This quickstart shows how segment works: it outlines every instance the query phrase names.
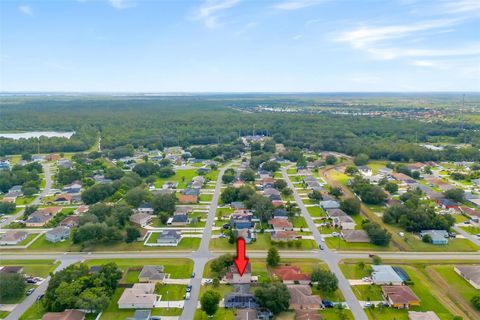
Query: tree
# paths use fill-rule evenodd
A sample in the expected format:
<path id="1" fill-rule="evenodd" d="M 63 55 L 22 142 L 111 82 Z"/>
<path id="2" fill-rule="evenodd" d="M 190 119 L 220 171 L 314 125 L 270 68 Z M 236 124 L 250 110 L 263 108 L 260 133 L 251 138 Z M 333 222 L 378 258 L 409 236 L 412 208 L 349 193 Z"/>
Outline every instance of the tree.
<path id="1" fill-rule="evenodd" d="M 246 206 L 250 209 L 255 210 L 256 215 L 263 221 L 267 221 L 268 219 L 271 215 L 274 209 L 274 207 L 270 199 L 263 196 L 259 194 L 253 194 L 246 202 Z"/>
<path id="2" fill-rule="evenodd" d="M 113 180 L 117 180 L 123 177 L 125 173 L 124 172 L 124 171 L 119 168 L 114 167 L 106 169 L 104 174 L 105 178 Z"/>
<path id="3" fill-rule="evenodd" d="M 432 237 L 428 234 L 424 234 L 422 237 L 422 241 L 426 243 L 432 243 Z"/>
<path id="4" fill-rule="evenodd" d="M 382 264 L 382 260 L 380 256 L 376 255 L 375 254 L 372 258 L 372 262 L 374 265 L 378 265 Z"/>
<path id="5" fill-rule="evenodd" d="M 289 306 L 290 294 L 286 285 L 282 283 L 274 283 L 272 284 L 262 284 L 256 289 L 254 294 L 258 305 L 271 311 L 275 315 L 287 310 L 288 310 Z"/>
<path id="6" fill-rule="evenodd" d="M 308 194 L 309 199 L 310 199 L 314 200 L 319 201 L 323 200 L 323 197 L 319 190 L 313 190 L 312 192 Z"/>
<path id="7" fill-rule="evenodd" d="M 10 214 L 15 212 L 16 206 L 15 202 L 0 202 L 0 213 L 6 214 Z"/>
<path id="8" fill-rule="evenodd" d="M 398 190 L 398 185 L 396 183 L 392 182 L 387 182 L 384 187 L 386 191 L 387 191 L 392 194 L 397 192 Z"/>
<path id="9" fill-rule="evenodd" d="M 278 251 L 276 247 L 272 247 L 268 250 L 267 259 L 267 264 L 272 267 L 277 266 L 280 262 L 280 256 Z"/>
<path id="10" fill-rule="evenodd" d="M 328 270 L 323 269 L 319 267 L 315 267 L 312 272 L 311 277 L 312 284 L 313 283 L 317 283 L 317 288 L 325 292 L 330 293 L 335 291 L 338 287 L 338 280 L 334 273 Z"/>
<path id="11" fill-rule="evenodd" d="M 346 198 L 340 202 L 340 209 L 342 210 L 349 215 L 356 215 L 360 213 L 361 203 L 357 198 Z"/>
<path id="12" fill-rule="evenodd" d="M 241 172 L 240 177 L 242 180 L 251 182 L 255 181 L 256 174 L 255 171 L 249 168 L 247 168 L 247 169 Z"/>
<path id="13" fill-rule="evenodd" d="M 233 174 L 229 174 L 225 173 L 222 177 L 222 181 L 224 184 L 228 184 L 233 182 L 235 179 L 235 175 Z"/>
<path id="14" fill-rule="evenodd" d="M 21 156 L 22 160 L 29 161 L 33 160 L 32 159 L 32 155 L 29 153 L 23 153 Z"/>
<path id="15" fill-rule="evenodd" d="M 355 165 L 360 166 L 366 165 L 367 164 L 369 160 L 369 156 L 367 154 L 361 153 L 354 158 L 354 161 Z"/>
<path id="16" fill-rule="evenodd" d="M 391 234 L 385 229 L 382 229 L 379 224 L 378 224 L 374 222 L 367 222 L 362 225 L 363 229 L 365 230 L 369 237 L 372 244 L 383 246 L 387 246 L 389 243 L 391 238 Z"/>
<path id="17" fill-rule="evenodd" d="M 345 170 L 345 174 L 350 175 L 350 176 L 354 175 L 359 172 L 358 171 L 357 167 L 353 166 L 348 166 Z"/>
<path id="18" fill-rule="evenodd" d="M 145 201 L 149 199 L 150 197 L 150 193 L 141 186 L 132 189 L 128 191 L 125 195 L 125 199 L 127 203 L 136 208 L 137 207 Z"/>
<path id="19" fill-rule="evenodd" d="M 200 300 L 201 305 L 201 309 L 210 317 L 214 315 L 217 312 L 221 298 L 220 294 L 218 292 L 211 290 L 207 290 L 202 296 Z"/>
<path id="20" fill-rule="evenodd" d="M 172 176 L 175 175 L 175 172 L 172 167 L 168 166 L 169 167 L 164 167 L 160 168 L 158 172 L 158 176 L 161 178 L 167 178 Z"/>
<path id="21" fill-rule="evenodd" d="M 75 304 L 76 308 L 82 309 L 97 313 L 101 311 L 107 307 L 110 301 L 110 298 L 105 291 L 101 288 L 97 288 L 89 288 L 80 293 L 77 300 Z"/>
<path id="22" fill-rule="evenodd" d="M 471 302 L 477 310 L 480 310 L 480 295 L 476 295 L 472 297 L 470 301 L 471 301 Z"/>
<path id="23" fill-rule="evenodd" d="M 133 172 L 137 173 L 138 175 L 142 177 L 146 177 L 152 175 L 160 171 L 160 166 L 152 162 L 145 162 L 143 163 L 138 164 L 133 168 Z"/>
<path id="24" fill-rule="evenodd" d="M 465 192 L 461 189 L 455 188 L 457 189 L 451 189 L 444 192 L 444 195 L 448 198 L 455 201 L 460 202 L 464 201 L 464 196 Z"/>
<path id="25" fill-rule="evenodd" d="M 274 187 L 275 188 L 279 190 L 284 190 L 282 189 L 287 188 L 287 184 L 284 180 L 280 179 L 277 180 L 276 179 L 273 185 Z"/>
<path id="26" fill-rule="evenodd" d="M 329 191 L 329 194 L 333 195 L 334 197 L 339 198 L 343 193 L 342 189 L 339 187 L 331 187 Z"/>
<path id="27" fill-rule="evenodd" d="M 327 159 L 325 160 L 327 165 L 331 165 L 335 164 L 337 160 L 335 156 L 331 155 L 329 155 L 325 158 Z"/>
<path id="28" fill-rule="evenodd" d="M 233 261 L 234 259 L 232 255 L 230 254 L 225 254 L 220 256 L 213 260 L 210 266 L 211 271 L 215 274 L 217 278 L 222 278 L 226 273 L 229 266 L 233 265 Z"/>
<path id="29" fill-rule="evenodd" d="M 176 198 L 175 194 L 171 193 L 173 194 L 160 194 L 154 197 L 152 203 L 155 213 L 165 212 L 169 214 L 173 214 L 175 211 Z"/>
<path id="30" fill-rule="evenodd" d="M 83 202 L 88 205 L 96 203 L 103 200 L 112 195 L 115 191 L 115 190 L 111 184 L 96 184 L 81 193 L 81 197 Z"/>
<path id="31" fill-rule="evenodd" d="M 126 242 L 129 243 L 136 241 L 141 235 L 140 231 L 136 228 L 132 226 L 128 226 L 126 229 Z"/>
<path id="32" fill-rule="evenodd" d="M 280 164 L 278 162 L 274 161 L 268 161 L 263 164 L 261 168 L 264 170 L 272 172 L 278 171 L 280 168 Z"/>
<path id="33" fill-rule="evenodd" d="M 293 190 L 289 188 L 285 188 L 281 190 L 281 194 L 286 197 L 287 197 L 293 194 Z"/>
<path id="34" fill-rule="evenodd" d="M 235 201 L 238 199 L 238 195 L 239 191 L 237 188 L 231 186 L 224 189 L 221 194 L 221 200 L 225 203 L 230 203 Z"/>
<path id="35" fill-rule="evenodd" d="M 26 287 L 26 282 L 21 274 L 0 273 L 0 303 L 9 303 L 5 301 L 18 299 L 24 296 L 25 291 Z"/>

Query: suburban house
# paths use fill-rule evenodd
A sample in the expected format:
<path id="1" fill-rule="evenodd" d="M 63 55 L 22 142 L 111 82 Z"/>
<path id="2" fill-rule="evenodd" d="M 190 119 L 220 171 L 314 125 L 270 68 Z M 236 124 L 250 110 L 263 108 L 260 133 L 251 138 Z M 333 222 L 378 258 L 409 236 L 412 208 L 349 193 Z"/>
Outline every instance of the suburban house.
<path id="1" fill-rule="evenodd" d="M 408 319 L 411 320 L 439 320 L 441 319 L 437 316 L 435 312 L 431 311 L 420 312 L 418 311 L 408 311 Z"/>
<path id="2" fill-rule="evenodd" d="M 184 190 L 177 196 L 177 197 L 180 203 L 197 203 L 198 201 L 199 193 L 200 195 L 199 189 L 188 188 Z"/>
<path id="3" fill-rule="evenodd" d="M 343 229 L 341 233 L 342 237 L 346 242 L 355 243 L 367 243 L 371 240 L 370 239 L 368 235 L 364 230 L 344 229 Z"/>
<path id="4" fill-rule="evenodd" d="M 257 310 L 255 309 L 251 309 L 248 308 L 244 309 L 240 309 L 236 311 L 236 313 L 235 320 L 254 320 L 258 319 Z"/>
<path id="5" fill-rule="evenodd" d="M 235 210 L 245 210 L 246 208 L 245 204 L 242 202 L 238 202 L 239 201 L 235 202 L 232 202 L 229 206 Z"/>
<path id="6" fill-rule="evenodd" d="M 178 183 L 177 182 L 173 182 L 169 181 L 171 182 L 166 182 L 162 185 L 162 189 L 175 189 L 177 187 Z"/>
<path id="7" fill-rule="evenodd" d="M 202 176 L 197 176 L 193 178 L 191 184 L 191 188 L 197 189 L 201 189 L 203 186 L 205 182 L 205 178 Z"/>
<path id="8" fill-rule="evenodd" d="M 129 217 L 129 221 L 143 228 L 144 227 L 148 226 L 152 221 L 153 216 L 152 215 L 147 213 L 140 212 L 134 214 Z"/>
<path id="9" fill-rule="evenodd" d="M 222 280 L 223 280 L 230 284 L 250 284 L 252 281 L 251 269 L 251 265 L 252 264 L 248 263 L 242 276 L 238 273 L 236 266 L 232 265 L 228 268 L 228 271 Z"/>
<path id="10" fill-rule="evenodd" d="M 329 209 L 325 211 L 327 212 L 326 213 L 329 218 L 332 218 L 342 216 L 348 216 L 343 210 L 339 209 Z"/>
<path id="11" fill-rule="evenodd" d="M 58 204 L 70 204 L 74 202 L 75 200 L 73 196 L 71 194 L 65 193 L 66 194 L 61 194 L 55 197 L 54 202 Z"/>
<path id="12" fill-rule="evenodd" d="M 358 169 L 359 173 L 364 176 L 368 176 L 366 177 L 372 176 L 372 172 L 371 168 L 370 168 L 367 166 L 359 166 Z"/>
<path id="13" fill-rule="evenodd" d="M 26 227 L 42 227 L 48 222 L 58 213 L 62 210 L 60 207 L 49 207 L 45 208 L 39 209 L 32 213 L 25 222 Z"/>
<path id="14" fill-rule="evenodd" d="M 246 284 L 242 285 L 235 285 L 232 292 L 225 296 L 224 301 L 225 308 L 230 308 L 243 309 L 247 308 L 250 309 L 254 309 L 257 307 L 256 300 L 254 296 L 250 291 L 250 285 Z"/>
<path id="15" fill-rule="evenodd" d="M 28 233 L 24 231 L 10 230 L 6 232 L 0 237 L 0 245 L 16 245 L 27 238 L 28 237 Z"/>
<path id="16" fill-rule="evenodd" d="M 180 215 L 174 215 L 174 216 L 169 218 L 167 222 L 168 225 L 177 226 L 184 226 L 188 224 L 188 215 L 185 214 L 183 215 L 178 214 Z"/>
<path id="17" fill-rule="evenodd" d="M 480 290 L 480 265 L 460 266 L 460 265 L 454 267 L 454 271 L 460 275 L 475 288 Z"/>
<path id="18" fill-rule="evenodd" d="M 290 308 L 295 310 L 302 309 L 322 309 L 322 302 L 319 296 L 312 295 L 312 288 L 308 285 L 288 285 L 287 287 L 290 294 Z"/>
<path id="19" fill-rule="evenodd" d="M 338 228 L 345 229 L 355 229 L 356 224 L 354 220 L 350 216 L 346 215 L 345 216 L 341 216 L 333 218 L 333 225 Z"/>
<path id="20" fill-rule="evenodd" d="M 297 235 L 295 231 L 276 231 L 271 234 L 271 240 L 274 241 L 288 241 L 295 240 L 297 239 Z"/>
<path id="21" fill-rule="evenodd" d="M 165 277 L 164 268 L 163 266 L 144 266 L 141 271 L 138 277 L 139 281 L 139 282 L 146 283 L 154 283 L 161 282 L 163 281 Z"/>
<path id="22" fill-rule="evenodd" d="M 373 283 L 377 285 L 402 285 L 405 281 L 396 271 L 392 266 L 388 265 L 372 265 L 372 273 L 371 275 Z"/>
<path id="23" fill-rule="evenodd" d="M 70 237 L 70 229 L 67 227 L 57 227 L 48 231 L 46 234 L 45 239 L 50 242 L 56 243 L 67 239 Z"/>
<path id="24" fill-rule="evenodd" d="M 174 215 L 186 215 L 192 212 L 193 210 L 193 208 L 189 206 L 176 206 L 175 210 Z"/>
<path id="25" fill-rule="evenodd" d="M 68 216 L 60 222 L 59 226 L 67 227 L 70 228 L 75 227 L 79 225 L 80 216 L 76 215 L 72 215 Z"/>
<path id="26" fill-rule="evenodd" d="M 411 289 L 407 286 L 401 286 L 382 286 L 382 294 L 385 300 L 391 307 L 399 308 L 409 308 L 412 306 L 420 306 L 420 300 Z"/>
<path id="27" fill-rule="evenodd" d="M 181 233 L 180 231 L 172 230 L 162 230 L 162 232 L 158 235 L 157 240 L 157 244 L 161 246 L 176 246 L 178 245 L 182 238 Z"/>
<path id="28" fill-rule="evenodd" d="M 153 214 L 154 212 L 153 206 L 149 203 L 147 202 L 143 202 L 137 209 L 137 211 L 140 213 L 149 214 Z"/>
<path id="29" fill-rule="evenodd" d="M 231 215 L 230 220 L 230 224 L 236 229 L 248 229 L 253 227 L 254 225 L 253 220 L 252 222 L 253 217 L 253 213 L 251 211 L 247 210 L 235 210 L 233 214 Z"/>
<path id="30" fill-rule="evenodd" d="M 320 201 L 320 205 L 324 210 L 335 209 L 339 209 L 340 207 L 340 205 L 338 201 L 332 200 L 327 200 L 323 201 Z"/>
<path id="31" fill-rule="evenodd" d="M 310 282 L 310 277 L 308 274 L 302 273 L 299 267 L 293 266 L 283 266 L 279 267 L 274 270 L 274 275 L 280 279 L 281 279 L 284 284 L 309 284 Z"/>
<path id="32" fill-rule="evenodd" d="M 283 203 L 282 199 L 280 195 L 273 195 L 269 196 L 269 197 L 274 207 L 279 207 L 283 205 Z"/>
<path id="33" fill-rule="evenodd" d="M 278 208 L 273 211 L 272 215 L 274 219 L 288 219 L 288 212 L 284 209 Z"/>
<path id="34" fill-rule="evenodd" d="M 422 230 L 420 233 L 420 237 L 424 237 L 425 235 L 429 235 L 431 238 L 431 243 L 435 245 L 444 245 L 448 244 L 449 238 L 448 232 L 445 230 Z"/>
<path id="35" fill-rule="evenodd" d="M 406 165 L 406 166 L 410 171 L 414 172 L 415 171 L 419 171 L 423 169 L 426 165 L 420 162 L 415 162 L 417 163 L 414 163 Z"/>
<path id="36" fill-rule="evenodd" d="M 66 310 L 62 312 L 49 312 L 43 315 L 42 320 L 84 320 L 85 318 L 85 314 L 83 311 L 77 310 Z"/>
<path id="37" fill-rule="evenodd" d="M 242 237 L 245 241 L 247 244 L 252 243 L 252 242 L 255 238 L 255 233 L 251 231 L 253 230 L 251 229 L 238 229 L 240 230 L 235 230 L 238 238 Z"/>
<path id="38" fill-rule="evenodd" d="M 75 209 L 74 214 L 79 215 L 83 214 L 87 212 L 88 212 L 89 207 L 86 205 L 80 205 L 79 207 Z"/>
<path id="39" fill-rule="evenodd" d="M 12 186 L 8 191 L 7 196 L 12 197 L 19 197 L 23 195 L 22 188 L 22 186 L 20 185 L 14 185 L 16 186 Z"/>
<path id="40" fill-rule="evenodd" d="M 132 288 L 125 289 L 118 301 L 118 309 L 150 309 L 154 307 L 157 300 L 157 296 L 158 295 L 154 294 L 155 288 L 155 283 L 135 283 Z"/>
<path id="41" fill-rule="evenodd" d="M 280 231 L 293 230 L 293 224 L 286 219 L 274 219 L 276 218 L 268 220 L 268 225 L 273 229 L 276 231 Z"/>
<path id="42" fill-rule="evenodd" d="M 23 274 L 23 267 L 21 266 L 2 266 L 4 267 L 0 267 L 0 273 L 5 274 L 12 274 L 16 273 L 19 274 Z"/>
<path id="43" fill-rule="evenodd" d="M 81 191 L 82 185 L 80 181 L 76 181 L 74 182 L 66 185 L 62 188 L 62 192 L 69 194 L 79 194 Z"/>
<path id="44" fill-rule="evenodd" d="M 269 197 L 273 195 L 280 196 L 280 191 L 276 190 L 278 189 L 272 188 L 267 188 L 263 190 L 263 195 L 267 197 Z"/>
<path id="45" fill-rule="evenodd" d="M 437 205 L 443 209 L 451 210 L 449 209 L 455 210 L 459 210 L 459 206 L 461 206 L 456 202 L 450 199 L 446 198 L 441 198 L 436 201 Z"/>

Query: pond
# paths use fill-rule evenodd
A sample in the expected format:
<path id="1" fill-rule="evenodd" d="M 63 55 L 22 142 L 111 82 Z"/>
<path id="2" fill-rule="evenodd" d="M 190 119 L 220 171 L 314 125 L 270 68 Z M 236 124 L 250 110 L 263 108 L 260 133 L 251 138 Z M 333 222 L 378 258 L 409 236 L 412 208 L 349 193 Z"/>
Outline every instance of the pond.
<path id="1" fill-rule="evenodd" d="M 54 137 L 60 137 L 67 138 L 69 139 L 75 132 L 66 132 L 44 131 L 33 131 L 31 132 L 9 133 L 0 133 L 0 137 L 14 139 L 14 140 L 25 139 L 34 138 L 45 137 L 49 138 Z"/>

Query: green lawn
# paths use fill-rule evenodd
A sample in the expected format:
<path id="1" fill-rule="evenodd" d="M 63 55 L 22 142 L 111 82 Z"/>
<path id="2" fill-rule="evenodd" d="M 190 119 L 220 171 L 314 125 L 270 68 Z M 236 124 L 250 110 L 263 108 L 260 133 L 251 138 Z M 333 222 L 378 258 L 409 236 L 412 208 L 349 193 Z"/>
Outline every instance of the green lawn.
<path id="1" fill-rule="evenodd" d="M 460 228 L 469 233 L 474 235 L 479 234 L 480 234 L 480 227 L 475 227 L 471 226 L 465 227 L 467 226 L 464 226 L 460 227 Z"/>
<path id="2" fill-rule="evenodd" d="M 161 188 L 164 183 L 170 181 L 174 181 L 178 183 L 178 184 L 177 188 L 181 189 L 186 188 L 188 183 L 196 176 L 198 175 L 197 173 L 197 169 L 186 169 L 184 170 L 176 170 L 174 175 L 170 177 L 166 178 L 157 178 L 154 183 L 155 187 L 160 188 Z"/>
<path id="3" fill-rule="evenodd" d="M 58 252 L 79 251 L 81 248 L 77 245 L 73 245 L 71 239 L 60 242 L 54 243 L 46 240 L 45 234 L 42 235 L 25 250 L 52 252 Z"/>
<path id="4" fill-rule="evenodd" d="M 124 275 L 122 281 L 122 282 L 127 283 L 133 284 L 138 282 L 138 278 L 140 273 L 140 270 L 128 270 Z"/>
<path id="5" fill-rule="evenodd" d="M 362 268 L 361 268 L 355 263 L 347 263 L 343 261 L 339 265 L 340 268 L 347 279 L 360 279 L 367 276 L 370 276 L 370 269 L 368 265 L 367 264 Z"/>
<path id="6" fill-rule="evenodd" d="M 317 206 L 313 207 L 307 207 L 307 210 L 310 215 L 310 216 L 315 217 L 321 217 L 325 216 L 325 213 L 321 207 Z"/>
<path id="7" fill-rule="evenodd" d="M 266 233 L 262 234 L 260 233 L 256 233 L 257 240 L 251 244 L 247 244 L 247 250 L 268 250 L 272 245 L 270 241 L 270 234 Z M 301 243 L 301 247 L 292 246 L 290 247 L 285 244 L 282 246 L 279 244 L 275 244 L 280 251 L 285 250 L 311 250 L 317 248 L 316 241 L 304 239 L 299 240 L 295 240 Z M 237 245 L 233 244 L 230 244 L 226 238 L 224 239 L 216 238 L 210 240 L 209 247 L 212 250 L 227 250 L 234 251 Z"/>
<path id="8" fill-rule="evenodd" d="M 26 245 L 31 242 L 34 238 L 38 236 L 38 233 L 31 233 L 29 234 L 28 234 L 27 238 L 23 240 L 16 245 L 18 245 L 23 246 L 21 245 Z"/>
<path id="9" fill-rule="evenodd" d="M 155 248 L 158 250 L 194 250 L 198 249 L 199 246 L 201 241 L 201 238 L 186 237 L 183 237 L 177 247 L 164 246 L 146 247 L 147 248 Z M 152 232 L 152 234 L 148 240 L 148 243 L 156 243 L 158 237 L 160 233 L 161 232 Z"/>
<path id="10" fill-rule="evenodd" d="M 291 223 L 292 223 L 294 228 L 308 228 L 307 224 L 304 217 L 300 216 L 295 216 L 289 219 Z"/>
<path id="11" fill-rule="evenodd" d="M 161 300 L 164 301 L 172 301 L 183 300 L 185 296 L 186 290 L 186 285 L 161 284 L 157 287 L 156 294 L 161 295 Z"/>
<path id="12" fill-rule="evenodd" d="M 23 197 L 18 197 L 15 202 L 16 202 L 16 205 L 27 205 L 31 203 L 36 197 L 37 196 L 21 196 Z"/>
<path id="13" fill-rule="evenodd" d="M 351 286 L 352 290 L 357 298 L 360 300 L 365 301 L 379 301 L 384 299 L 382 297 L 381 286 L 375 285 L 354 285 L 356 286 Z"/>
<path id="14" fill-rule="evenodd" d="M 329 320 L 354 320 L 354 317 L 351 311 L 347 309 L 341 309 L 341 310 L 334 308 L 329 308 L 331 309 L 327 309 L 319 311 L 322 317 L 322 319 Z"/>
<path id="15" fill-rule="evenodd" d="M 38 277 L 42 277 L 44 278 L 48 276 L 51 271 L 52 273 L 60 263 L 58 261 L 56 264 L 54 260 L 1 260 L 1 265 L 6 266 L 23 266 L 24 272 L 25 274 Z"/>
<path id="16" fill-rule="evenodd" d="M 467 239 L 454 238 L 449 239 L 448 245 L 435 245 L 421 241 L 420 239 L 413 238 L 409 238 L 408 243 L 411 247 L 411 251 L 448 252 L 469 252 L 476 251 L 480 250 L 480 248 L 469 240 Z"/>
<path id="17" fill-rule="evenodd" d="M 480 294 L 480 290 L 476 289 L 459 275 L 454 271 L 454 265 L 437 265 L 432 268 L 440 274 L 445 281 L 450 285 L 455 288 L 455 289 L 465 300 L 469 302 L 472 297 Z"/>
<path id="18" fill-rule="evenodd" d="M 86 260 L 86 264 L 90 266 L 96 266 L 105 264 L 110 262 L 114 262 L 125 272 L 127 269 L 137 267 L 142 267 L 145 265 L 163 265 L 164 267 L 165 273 L 170 274 L 170 278 L 177 279 L 181 279 L 190 278 L 191 274 L 193 270 L 193 262 L 191 259 L 183 258 L 168 259 L 162 258 L 157 259 L 155 258 L 141 259 L 104 259 Z M 125 279 L 131 280 L 134 279 L 134 274 L 126 275 Z"/>
<path id="19" fill-rule="evenodd" d="M 200 194 L 199 199 L 199 201 L 206 201 L 211 202 L 213 198 L 213 194 Z"/>
<path id="20" fill-rule="evenodd" d="M 389 246 L 380 246 L 369 243 L 350 243 L 338 237 L 325 237 L 325 242 L 329 248 L 334 249 L 348 251 L 397 251 L 397 249 L 390 244 Z"/>
<path id="21" fill-rule="evenodd" d="M 25 311 L 23 315 L 18 319 L 21 320 L 36 320 L 41 319 L 44 314 L 46 313 L 46 311 L 43 307 L 43 305 L 39 302 L 35 302 L 30 308 Z"/>
<path id="22" fill-rule="evenodd" d="M 318 227 L 318 231 L 322 234 L 331 234 L 332 232 L 336 232 L 340 233 L 342 231 L 338 228 L 336 228 L 328 226 L 323 226 L 325 227 Z"/>
<path id="23" fill-rule="evenodd" d="M 219 309 L 213 317 L 209 318 L 206 313 L 201 310 L 202 309 L 197 309 L 195 313 L 194 320 L 233 320 L 235 319 L 235 315 L 234 310 L 230 309 L 220 308 Z"/>
<path id="24" fill-rule="evenodd" d="M 229 208 L 217 208 L 216 213 L 216 215 L 217 217 L 228 216 L 235 211 L 234 210 L 234 209 L 227 207 Z"/>

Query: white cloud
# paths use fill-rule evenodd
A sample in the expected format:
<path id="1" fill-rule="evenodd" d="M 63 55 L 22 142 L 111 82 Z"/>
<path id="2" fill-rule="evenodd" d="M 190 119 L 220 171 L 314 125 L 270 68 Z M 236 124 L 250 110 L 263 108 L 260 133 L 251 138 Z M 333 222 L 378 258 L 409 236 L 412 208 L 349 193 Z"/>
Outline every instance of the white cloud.
<path id="1" fill-rule="evenodd" d="M 18 10 L 22 13 L 26 15 L 33 16 L 33 10 L 30 6 L 26 5 L 20 5 L 18 8 Z"/>
<path id="2" fill-rule="evenodd" d="M 134 6 L 134 1 L 132 0 L 108 0 L 108 1 L 113 8 L 121 10 Z"/>
<path id="3" fill-rule="evenodd" d="M 348 43 L 353 47 L 357 49 L 367 48 L 383 41 L 407 37 L 413 34 L 426 31 L 448 27 L 457 23 L 457 20 L 452 19 L 444 20 L 433 20 L 410 25 L 401 25 L 379 26 L 381 27 L 371 26 L 362 27 L 349 31 L 345 32 L 336 37 L 334 41 Z"/>
<path id="4" fill-rule="evenodd" d="M 472 43 L 461 47 L 448 49 L 439 49 L 409 48 L 389 47 L 375 48 L 371 48 L 365 49 L 372 55 L 377 58 L 389 60 L 390 59 L 395 59 L 405 57 L 451 57 L 474 56 L 480 55 L 480 43 Z"/>
<path id="5" fill-rule="evenodd" d="M 323 1 L 321 0 L 296 0 L 292 1 L 288 1 L 277 4 L 272 7 L 279 10 L 286 10 L 288 11 L 301 9 L 315 5 Z"/>
<path id="6" fill-rule="evenodd" d="M 238 4 L 241 0 L 207 0 L 198 10 L 196 17 L 199 20 L 203 21 L 207 27 L 212 29 L 218 26 L 218 16 L 220 12 L 224 11 L 233 7 Z"/>
<path id="7" fill-rule="evenodd" d="M 445 13 L 471 13 L 475 11 L 480 11 L 480 1 L 476 0 L 456 0 L 454 1 L 450 1 L 443 4 L 442 7 L 445 11 Z"/>
<path id="8" fill-rule="evenodd" d="M 301 34 L 299 34 L 292 37 L 293 40 L 298 40 L 302 38 L 304 36 Z"/>

